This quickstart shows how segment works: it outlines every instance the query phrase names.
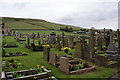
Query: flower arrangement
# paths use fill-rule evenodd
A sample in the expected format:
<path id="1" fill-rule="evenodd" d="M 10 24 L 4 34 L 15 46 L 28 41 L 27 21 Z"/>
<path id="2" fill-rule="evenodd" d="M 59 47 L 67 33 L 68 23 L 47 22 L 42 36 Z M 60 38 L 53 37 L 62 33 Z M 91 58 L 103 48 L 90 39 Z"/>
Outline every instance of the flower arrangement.
<path id="1" fill-rule="evenodd" d="M 47 46 L 50 47 L 50 45 L 42 45 L 43 47 Z"/>
<path id="2" fill-rule="evenodd" d="M 17 60 L 13 59 L 11 59 L 7 61 L 6 64 L 6 68 L 9 69 L 14 69 L 21 68 L 22 67 L 21 63 Z"/>
<path id="3" fill-rule="evenodd" d="M 70 67 L 70 71 L 73 71 L 82 69 L 91 67 L 87 62 L 83 63 L 83 62 L 78 63 L 80 64 Z"/>
<path id="4" fill-rule="evenodd" d="M 60 50 L 63 50 L 66 52 L 64 53 L 68 53 L 71 49 L 72 48 L 65 47 Z"/>

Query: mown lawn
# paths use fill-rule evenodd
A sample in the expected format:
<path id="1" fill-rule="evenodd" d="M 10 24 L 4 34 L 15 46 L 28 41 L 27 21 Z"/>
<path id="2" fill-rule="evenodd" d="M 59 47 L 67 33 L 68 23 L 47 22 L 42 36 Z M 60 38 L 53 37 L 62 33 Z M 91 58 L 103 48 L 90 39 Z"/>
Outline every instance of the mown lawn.
<path id="1" fill-rule="evenodd" d="M 51 70 L 53 75 L 57 78 L 106 78 L 116 72 L 117 70 L 111 68 L 107 68 L 99 67 L 97 65 L 97 70 L 95 72 L 85 73 L 87 74 L 72 75 L 68 75 L 64 73 L 57 68 L 51 65 L 46 61 L 43 59 L 43 52 L 32 52 L 32 51 L 25 48 L 24 47 L 24 43 L 19 43 L 14 40 L 14 37 L 5 37 L 4 40 L 5 38 L 7 42 L 13 42 L 18 44 L 20 46 L 16 48 L 6 48 L 5 51 L 8 52 L 16 52 L 23 51 L 29 54 L 27 56 L 23 56 L 9 57 L 3 57 L 3 60 L 13 59 L 17 59 L 20 60 L 20 61 L 22 64 L 23 65 L 22 68 L 16 69 L 6 70 L 8 71 L 12 71 L 23 70 L 27 69 L 34 68 L 38 65 L 44 66 L 50 70 Z M 61 52 L 54 50 L 56 49 L 51 49 L 51 53 L 52 52 L 56 53 L 60 55 L 63 54 L 65 54 L 64 51 L 61 51 Z M 74 50 L 70 51 L 73 52 L 74 52 Z"/>
<path id="2" fill-rule="evenodd" d="M 62 34 L 62 31 L 49 30 L 17 30 L 17 32 L 24 33 L 28 33 L 29 34 L 34 33 L 38 33 L 39 32 L 41 34 L 50 34 L 51 32 L 55 32 L 57 34 Z M 74 34 L 70 32 L 64 32 L 65 35 L 80 35 L 78 34 Z"/>

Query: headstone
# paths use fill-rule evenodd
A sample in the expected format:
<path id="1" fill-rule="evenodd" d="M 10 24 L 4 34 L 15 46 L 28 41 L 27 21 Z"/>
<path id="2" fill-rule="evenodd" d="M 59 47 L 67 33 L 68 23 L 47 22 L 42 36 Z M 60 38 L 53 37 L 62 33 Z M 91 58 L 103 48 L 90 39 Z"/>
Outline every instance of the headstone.
<path id="1" fill-rule="evenodd" d="M 56 33 L 54 32 L 53 31 L 50 35 L 50 42 L 51 44 L 55 44 L 56 42 Z"/>
<path id="2" fill-rule="evenodd" d="M 46 61 L 49 61 L 49 56 L 50 48 L 47 46 L 43 48 L 43 55 L 45 56 L 43 56 Z"/>
<path id="3" fill-rule="evenodd" d="M 110 41 L 110 32 L 108 30 L 106 37 L 105 35 L 106 47 L 109 45 Z"/>
<path id="4" fill-rule="evenodd" d="M 69 45 L 71 49 L 74 49 L 74 38 L 75 37 L 71 36 L 69 38 Z"/>
<path id="5" fill-rule="evenodd" d="M 101 51 L 102 49 L 102 38 L 98 36 L 97 39 L 97 50 Z"/>
<path id="6" fill-rule="evenodd" d="M 84 55 L 84 59 L 89 61 L 90 60 L 90 56 L 89 47 L 87 43 L 87 41 L 86 41 L 83 43 L 84 45 L 83 51 Z"/>
<path id="7" fill-rule="evenodd" d="M 83 45 L 82 40 L 78 40 L 77 42 L 76 40 L 75 51 L 74 56 L 78 58 L 83 58 L 83 54 L 84 56 L 83 51 Z"/>
<path id="8" fill-rule="evenodd" d="M 40 35 L 38 31 L 37 36 L 37 38 L 40 38 Z"/>
<path id="9" fill-rule="evenodd" d="M 50 53 L 49 62 L 51 64 L 55 66 L 57 66 L 57 55 L 54 53 Z"/>
<path id="10" fill-rule="evenodd" d="M 55 45 L 55 48 L 59 51 L 61 51 L 61 45 L 58 41 Z"/>
<path id="11" fill-rule="evenodd" d="M 94 39 L 95 32 L 92 30 L 89 31 L 89 37 L 90 35 L 89 39 L 89 43 L 90 55 L 91 60 L 92 59 L 95 53 L 94 49 L 95 43 L 94 45 L 95 41 L 95 37 Z"/>
<path id="12" fill-rule="evenodd" d="M 39 39 L 38 41 L 38 45 L 41 45 L 41 41 Z"/>
<path id="13" fill-rule="evenodd" d="M 67 47 L 69 47 L 68 42 L 68 38 L 67 35 L 64 39 L 65 43 L 64 41 L 64 46 Z"/>
<path id="14" fill-rule="evenodd" d="M 96 54 L 95 57 L 95 64 L 99 66 L 103 66 L 106 67 L 107 65 L 107 58 L 105 56 L 101 56 Z"/>
<path id="15" fill-rule="evenodd" d="M 69 59 L 65 57 L 60 57 L 60 70 L 68 74 L 69 74 Z"/>
<path id="16" fill-rule="evenodd" d="M 117 36 L 118 46 L 118 53 L 120 56 L 120 32 L 118 28 L 117 32 Z"/>
<path id="17" fill-rule="evenodd" d="M 110 42 L 107 48 L 107 51 L 105 52 L 110 53 L 117 53 L 117 48 L 113 42 L 113 34 L 111 29 L 110 32 Z"/>
<path id="18" fill-rule="evenodd" d="M 65 35 L 63 31 L 62 34 L 62 46 L 64 47 L 65 42 L 64 37 Z"/>

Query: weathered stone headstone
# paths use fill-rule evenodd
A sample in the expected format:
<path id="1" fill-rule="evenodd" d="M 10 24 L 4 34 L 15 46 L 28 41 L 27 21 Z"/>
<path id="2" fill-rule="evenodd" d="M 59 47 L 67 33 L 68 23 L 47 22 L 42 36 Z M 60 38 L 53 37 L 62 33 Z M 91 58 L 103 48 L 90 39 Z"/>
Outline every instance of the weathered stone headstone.
<path id="1" fill-rule="evenodd" d="M 120 56 L 120 32 L 118 28 L 117 31 L 117 35 L 118 47 L 118 53 Z"/>
<path id="2" fill-rule="evenodd" d="M 84 59 L 87 60 L 91 59 L 90 58 L 90 55 L 89 48 L 86 40 L 85 42 L 84 40 L 83 45 L 84 45 L 83 48 Z"/>
<path id="3" fill-rule="evenodd" d="M 108 30 L 106 37 L 105 35 L 106 47 L 109 45 L 110 41 L 110 32 Z"/>
<path id="4" fill-rule="evenodd" d="M 90 35 L 89 39 L 89 43 L 90 55 L 91 60 L 92 59 L 95 53 L 94 46 L 95 46 L 94 42 L 95 44 L 95 37 L 94 39 L 95 32 L 92 30 L 89 31 L 89 37 Z"/>
<path id="5" fill-rule="evenodd" d="M 103 66 L 106 67 L 107 65 L 107 58 L 105 56 L 101 56 L 96 54 L 95 57 L 95 64 L 99 66 Z"/>
<path id="6" fill-rule="evenodd" d="M 64 39 L 65 43 L 64 41 L 64 46 L 67 47 L 69 47 L 68 41 L 68 37 L 66 36 Z"/>
<path id="7" fill-rule="evenodd" d="M 49 61 L 49 58 L 50 48 L 47 46 L 43 48 L 43 56 L 46 61 Z"/>
<path id="8" fill-rule="evenodd" d="M 78 40 L 77 42 L 76 40 L 75 51 L 74 56 L 78 58 L 82 58 L 83 60 L 84 55 L 83 57 L 84 53 L 83 55 L 83 45 L 82 40 Z"/>
<path id="9" fill-rule="evenodd" d="M 74 38 L 75 37 L 71 36 L 69 38 L 69 44 L 70 48 L 74 49 Z"/>
<path id="10" fill-rule="evenodd" d="M 63 31 L 62 34 L 62 46 L 64 47 L 65 42 L 64 37 L 65 35 Z"/>
<path id="11" fill-rule="evenodd" d="M 97 37 L 97 50 L 101 51 L 102 49 L 102 38 L 101 37 Z"/>
<path id="12" fill-rule="evenodd" d="M 50 42 L 51 44 L 55 44 L 56 42 L 56 33 L 54 32 L 53 31 L 50 35 Z"/>
<path id="13" fill-rule="evenodd" d="M 57 66 L 57 55 L 54 53 L 50 53 L 49 56 L 50 54 L 49 59 L 49 63 L 55 66 Z"/>
<path id="14" fill-rule="evenodd" d="M 41 40 L 38 40 L 38 45 L 41 45 Z"/>
<path id="15" fill-rule="evenodd" d="M 60 70 L 68 74 L 69 74 L 69 59 L 64 57 L 60 57 Z"/>
<path id="16" fill-rule="evenodd" d="M 107 51 L 105 52 L 110 53 L 117 53 L 117 47 L 116 47 L 114 42 L 113 44 L 113 34 L 111 29 L 110 31 L 110 40 L 109 44 L 107 48 Z"/>
<path id="17" fill-rule="evenodd" d="M 59 51 L 61 51 L 61 44 L 57 42 L 55 45 L 55 48 Z"/>

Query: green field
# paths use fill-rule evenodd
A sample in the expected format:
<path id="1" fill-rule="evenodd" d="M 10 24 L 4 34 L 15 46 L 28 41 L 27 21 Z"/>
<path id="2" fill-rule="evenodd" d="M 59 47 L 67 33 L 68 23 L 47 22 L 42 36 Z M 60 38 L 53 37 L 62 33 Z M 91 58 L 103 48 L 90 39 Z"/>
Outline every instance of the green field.
<path id="1" fill-rule="evenodd" d="M 3 22 L 5 23 L 5 27 L 11 27 L 13 29 L 50 29 L 59 30 L 61 28 L 65 28 L 67 26 L 68 28 L 72 28 L 74 30 L 79 30 L 82 28 L 68 25 L 59 24 L 45 21 L 38 20 L 32 19 L 33 20 L 29 19 L 25 19 L 11 18 L 3 17 Z"/>
<path id="2" fill-rule="evenodd" d="M 4 37 L 4 40 L 7 40 L 7 43 L 16 43 L 20 46 L 16 48 L 6 48 L 5 51 L 8 52 L 18 52 L 23 51 L 29 54 L 27 56 L 23 56 L 9 57 L 3 57 L 3 60 L 13 59 L 17 59 L 20 60 L 21 64 L 22 62 L 22 68 L 16 69 L 9 69 L 6 71 L 12 71 L 23 70 L 27 69 L 34 68 L 38 65 L 44 66 L 50 70 L 51 70 L 53 75 L 57 78 L 106 78 L 110 76 L 111 75 L 116 72 L 116 70 L 111 68 L 107 68 L 99 67 L 97 65 L 97 70 L 94 72 L 90 72 L 85 74 L 73 75 L 68 75 L 64 73 L 59 69 L 51 65 L 46 61 L 43 59 L 43 52 L 34 52 L 25 48 L 24 47 L 24 43 L 19 43 L 15 41 L 14 37 L 9 37 L 11 36 L 7 37 Z M 60 51 L 60 52 L 54 49 L 51 49 L 51 52 L 57 53 L 58 55 L 65 54 L 63 51 Z M 74 52 L 74 50 L 70 51 L 73 52 Z"/>

